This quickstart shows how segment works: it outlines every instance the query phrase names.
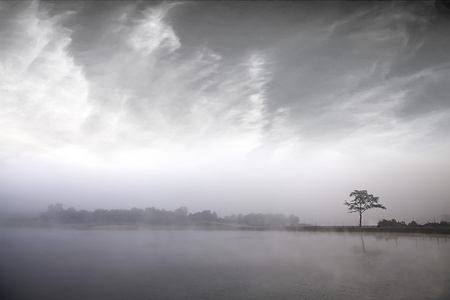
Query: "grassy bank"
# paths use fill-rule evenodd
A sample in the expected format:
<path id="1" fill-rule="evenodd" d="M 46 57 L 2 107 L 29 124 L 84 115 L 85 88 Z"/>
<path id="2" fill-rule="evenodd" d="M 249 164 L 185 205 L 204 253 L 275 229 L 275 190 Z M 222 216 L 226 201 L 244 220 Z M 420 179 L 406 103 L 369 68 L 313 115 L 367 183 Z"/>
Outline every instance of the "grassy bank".
<path id="1" fill-rule="evenodd" d="M 323 232 L 360 232 L 375 233 L 379 232 L 394 233 L 412 233 L 435 234 L 450 234 L 450 227 L 374 227 L 340 226 L 288 226 L 285 228 L 289 231 L 300 231 Z"/>

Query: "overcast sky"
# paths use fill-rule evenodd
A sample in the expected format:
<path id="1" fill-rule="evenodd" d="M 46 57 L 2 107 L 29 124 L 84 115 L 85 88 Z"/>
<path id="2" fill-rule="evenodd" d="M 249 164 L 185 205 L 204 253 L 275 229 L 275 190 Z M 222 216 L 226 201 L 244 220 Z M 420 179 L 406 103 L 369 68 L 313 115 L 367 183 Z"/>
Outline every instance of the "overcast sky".
<path id="1" fill-rule="evenodd" d="M 0 2 L 0 211 L 45 211 L 48 204 L 58 202 L 77 209 L 152 207 L 170 209 L 187 206 L 191 212 L 210 209 L 222 216 L 234 213 L 263 212 L 295 213 L 304 222 L 326 225 L 357 224 L 358 216 L 348 213 L 343 203 L 353 189 L 365 189 L 377 196 L 388 209 L 365 212 L 365 224 L 373 224 L 382 218 L 426 222 L 450 213 L 450 9 L 433 2 L 263 2 L 105 2 L 29 2 Z"/>

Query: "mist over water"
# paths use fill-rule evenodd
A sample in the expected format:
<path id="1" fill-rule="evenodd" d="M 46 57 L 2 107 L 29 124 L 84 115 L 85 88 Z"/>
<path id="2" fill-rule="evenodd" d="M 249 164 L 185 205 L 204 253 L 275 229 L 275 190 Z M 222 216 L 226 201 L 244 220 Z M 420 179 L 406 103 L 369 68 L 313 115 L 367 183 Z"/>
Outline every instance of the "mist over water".
<path id="1" fill-rule="evenodd" d="M 25 229 L 2 229 L 0 236 L 2 250 L 0 255 L 1 287 L 5 299 L 121 299 L 125 298 L 142 299 L 370 299 L 447 299 L 450 295 L 449 283 L 450 277 L 450 245 L 447 237 L 415 235 L 342 234 L 332 233 L 229 231 L 92 231 Z"/>

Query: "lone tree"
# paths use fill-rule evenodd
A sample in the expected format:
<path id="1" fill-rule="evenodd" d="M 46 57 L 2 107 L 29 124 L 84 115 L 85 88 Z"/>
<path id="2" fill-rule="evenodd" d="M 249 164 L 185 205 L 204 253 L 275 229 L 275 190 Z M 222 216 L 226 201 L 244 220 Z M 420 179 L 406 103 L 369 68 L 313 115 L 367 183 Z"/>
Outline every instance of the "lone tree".
<path id="1" fill-rule="evenodd" d="M 350 197 L 354 197 L 354 199 L 349 202 L 345 201 L 344 204 L 348 206 L 348 213 L 359 212 L 359 226 L 362 227 L 362 215 L 365 211 L 374 208 L 378 208 L 385 209 L 387 208 L 378 202 L 380 197 L 376 197 L 371 194 L 368 194 L 367 190 L 355 190 L 349 194 Z"/>

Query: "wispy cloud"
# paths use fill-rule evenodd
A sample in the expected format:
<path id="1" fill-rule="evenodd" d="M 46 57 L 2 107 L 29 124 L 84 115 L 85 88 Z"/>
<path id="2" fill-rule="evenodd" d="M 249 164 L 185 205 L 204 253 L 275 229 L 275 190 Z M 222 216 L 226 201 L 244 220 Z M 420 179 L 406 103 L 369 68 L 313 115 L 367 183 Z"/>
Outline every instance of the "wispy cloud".
<path id="1" fill-rule="evenodd" d="M 61 22 L 71 16 L 70 12 L 52 17 L 40 9 L 37 2 L 25 3 L 27 7 L 10 17 L 8 29 L 1 34 L 2 39 L 0 69 L 0 126 L 5 129 L 0 134 L 2 148 L 0 153 L 3 157 L 17 153 L 22 153 L 38 151 L 48 151 L 54 148 L 76 143 L 80 136 L 79 128 L 87 114 L 86 108 L 88 89 L 88 84 L 85 79 L 81 67 L 77 66 L 67 51 L 70 42 L 71 31 L 61 26 Z"/>
<path id="2" fill-rule="evenodd" d="M 55 151 L 59 148 L 74 146 L 104 152 L 149 150 L 150 156 L 159 153 L 200 151 L 200 157 L 210 152 L 221 155 L 236 154 L 243 155 L 260 145 L 267 119 L 265 115 L 266 95 L 265 91 L 270 75 L 266 67 L 267 61 L 263 53 L 251 52 L 237 60 L 235 64 L 224 64 L 220 55 L 204 47 L 190 54 L 178 52 L 182 45 L 166 17 L 173 5 L 163 4 L 138 12 L 129 7 L 123 8 L 119 18 L 110 24 L 111 31 L 105 31 L 101 42 L 93 44 L 88 54 L 75 52 L 70 48 L 72 31 L 63 26 L 62 21 L 70 17 L 72 13 L 50 16 L 36 1 L 10 20 L 14 25 L 7 38 L 9 47 L 3 48 L 2 83 L 4 122 L 10 129 L 4 135 L 20 154 L 24 149 L 18 140 L 28 145 L 28 151 L 34 147 Z M 128 45 L 132 48 L 120 46 L 103 57 L 102 53 L 107 45 Z M 18 50 L 28 51 L 16 55 Z"/>

